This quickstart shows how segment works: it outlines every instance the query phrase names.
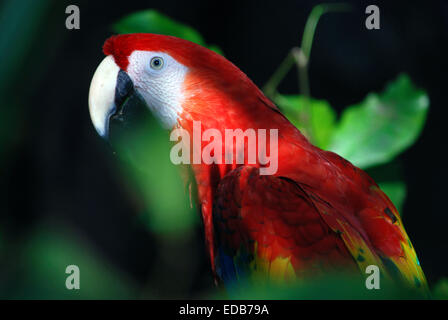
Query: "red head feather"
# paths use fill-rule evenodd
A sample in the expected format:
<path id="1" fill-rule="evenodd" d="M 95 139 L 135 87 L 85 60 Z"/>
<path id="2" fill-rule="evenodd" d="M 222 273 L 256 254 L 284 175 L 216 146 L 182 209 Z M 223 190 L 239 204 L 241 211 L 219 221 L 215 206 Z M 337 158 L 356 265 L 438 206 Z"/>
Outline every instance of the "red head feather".
<path id="1" fill-rule="evenodd" d="M 137 50 L 148 51 L 158 51 L 166 53 L 188 68 L 201 78 L 211 80 L 217 84 L 221 84 L 222 87 L 229 87 L 230 84 L 238 89 L 237 83 L 243 84 L 239 89 L 246 89 L 245 94 L 248 94 L 247 88 L 259 93 L 259 90 L 243 72 L 229 61 L 222 56 L 204 47 L 189 41 L 170 36 L 154 34 L 140 33 L 113 36 L 107 39 L 103 47 L 103 51 L 105 55 L 112 55 L 116 63 L 121 69 L 126 71 L 129 63 L 128 59 L 132 52 Z"/>
<path id="2" fill-rule="evenodd" d="M 227 60 L 210 50 L 189 41 L 170 36 L 154 34 L 140 33 L 134 34 L 126 34 L 113 36 L 107 39 L 103 47 L 103 51 L 105 55 L 113 55 L 116 63 L 121 69 L 126 70 L 129 63 L 128 58 L 133 52 L 138 50 L 151 51 L 159 51 L 164 52 L 170 55 L 178 61 L 188 67 L 192 67 L 201 65 L 205 66 L 211 63 L 222 65 L 223 64 L 229 64 Z"/>
<path id="3" fill-rule="evenodd" d="M 113 36 L 106 40 L 103 49 L 104 54 L 113 56 L 117 65 L 125 71 L 129 63 L 128 58 L 132 53 L 132 52 L 137 50 L 152 51 L 161 51 L 170 54 L 178 60 L 184 60 L 179 62 L 186 64 L 185 58 L 187 55 L 187 51 L 195 51 L 202 47 L 200 47 L 191 42 L 174 37 L 154 34 L 147 34 L 142 33 L 138 34 L 129 34 Z"/>

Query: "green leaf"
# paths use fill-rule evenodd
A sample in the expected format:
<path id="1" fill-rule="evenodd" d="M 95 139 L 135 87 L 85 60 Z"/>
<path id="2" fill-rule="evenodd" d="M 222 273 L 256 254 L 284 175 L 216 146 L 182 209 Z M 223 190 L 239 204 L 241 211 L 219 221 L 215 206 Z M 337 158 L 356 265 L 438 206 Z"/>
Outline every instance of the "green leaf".
<path id="1" fill-rule="evenodd" d="M 173 164 L 170 160 L 170 151 L 173 144 L 169 139 L 169 132 L 162 128 L 150 111 L 146 113 L 133 123 L 123 127 L 120 132 L 118 127 L 111 130 L 111 141 L 121 161 L 119 171 L 122 179 L 131 187 L 133 192 L 137 193 L 136 198 L 143 200 L 142 213 L 140 217 L 151 231 L 160 234 L 167 234 L 180 236 L 189 232 L 199 222 L 199 218 L 194 209 L 190 208 L 189 196 L 181 176 L 181 167 Z M 136 96 L 132 96 L 125 104 L 123 108 L 132 107 L 146 109 L 146 104 Z"/>
<path id="2" fill-rule="evenodd" d="M 429 105 L 429 99 L 425 92 L 416 88 L 407 75 L 400 75 L 393 83 L 389 84 L 384 92 L 380 94 L 370 93 L 363 102 L 347 108 L 343 113 L 339 124 L 336 128 L 330 144 L 330 150 L 335 152 L 354 163 L 358 167 L 365 168 L 388 162 L 413 144 L 418 137 L 423 127 Z"/>
<path id="3" fill-rule="evenodd" d="M 330 300 L 335 299 L 339 300 L 344 299 L 358 300 L 397 299 L 425 299 L 426 297 L 419 292 L 412 289 L 398 286 L 390 279 L 381 279 L 381 290 L 366 290 L 365 279 L 361 276 L 348 275 L 335 272 L 329 272 L 322 276 L 311 279 L 301 279 L 300 283 L 292 280 L 287 283 L 272 283 L 257 281 L 248 281 L 234 287 L 224 296 L 221 292 L 210 297 L 213 299 L 221 299 L 228 298 L 236 300 L 242 299 L 247 300 L 271 299 L 276 300 Z"/>
<path id="4" fill-rule="evenodd" d="M 308 136 L 313 144 L 321 148 L 327 148 L 334 130 L 336 118 L 336 114 L 327 101 L 323 100 L 309 99 L 309 127 L 304 126 L 301 120 L 302 115 L 306 112 L 305 107 L 306 102 L 304 97 L 300 95 L 280 95 L 280 94 L 275 97 L 275 101 L 286 117 L 300 130 L 305 134 L 312 132 L 312 137 Z"/>
<path id="5" fill-rule="evenodd" d="M 173 36 L 194 42 L 201 45 L 205 45 L 205 42 L 203 38 L 197 31 L 190 27 L 174 20 L 154 10 L 150 9 L 150 10 L 141 11 L 128 15 L 122 19 L 113 26 L 113 29 L 119 33 L 153 33 Z"/>
<path id="6" fill-rule="evenodd" d="M 378 184 L 383 192 L 388 196 L 399 212 L 402 216 L 402 210 L 403 206 L 406 196 L 407 190 L 403 175 L 403 170 L 401 162 L 397 159 L 385 164 L 381 165 L 372 167 L 367 169 L 366 171 Z"/>
<path id="7" fill-rule="evenodd" d="M 224 55 L 222 49 L 216 45 L 207 45 L 209 46 L 205 46 L 209 49 L 221 55 Z"/>
<path id="8" fill-rule="evenodd" d="M 448 278 L 444 278 L 440 280 L 439 281 L 435 286 L 433 290 L 433 296 L 435 299 L 444 300 L 448 300 Z"/>
<path id="9" fill-rule="evenodd" d="M 152 9 L 133 13 L 123 18 L 112 26 L 116 32 L 123 34 L 136 33 L 153 33 L 173 36 L 187 40 L 198 44 L 204 46 L 217 53 L 223 55 L 222 49 L 215 45 L 207 45 L 201 34 L 194 29 L 186 25 L 176 21 Z"/>
<path id="10" fill-rule="evenodd" d="M 381 189 L 389 198 L 395 206 L 401 215 L 402 214 L 402 210 L 407 191 L 405 182 L 400 181 L 389 181 L 391 182 L 386 182 L 378 183 Z"/>
<path id="11" fill-rule="evenodd" d="M 13 273 L 8 276 L 10 290 L 0 290 L 0 297 L 10 299 L 128 299 L 137 297 L 137 284 L 125 274 L 115 268 L 92 246 L 81 236 L 63 224 L 57 223 L 43 223 L 38 226 L 20 250 L 19 258 Z M 68 265 L 75 265 L 79 267 L 80 273 L 80 290 L 68 290 L 65 284 L 68 276 L 65 272 Z"/>

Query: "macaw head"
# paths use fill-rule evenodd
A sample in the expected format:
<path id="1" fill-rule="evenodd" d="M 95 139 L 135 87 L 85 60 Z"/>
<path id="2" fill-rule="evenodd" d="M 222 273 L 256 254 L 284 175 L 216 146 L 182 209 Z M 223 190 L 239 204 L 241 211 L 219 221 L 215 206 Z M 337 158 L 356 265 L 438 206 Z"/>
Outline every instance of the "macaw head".
<path id="1" fill-rule="evenodd" d="M 128 109 L 123 107 L 128 99 L 134 95 L 138 96 L 165 128 L 172 128 L 177 124 L 180 116 L 185 115 L 186 105 L 190 108 L 200 105 L 199 101 L 208 101 L 204 105 L 213 104 L 216 108 L 222 100 L 223 91 L 226 96 L 242 94 L 253 91 L 253 87 L 257 88 L 237 67 L 220 55 L 208 49 L 188 41 L 169 36 L 150 34 L 130 34 L 114 36 L 106 41 L 103 48 L 105 58 L 98 67 L 92 79 L 89 95 L 89 110 L 92 121 L 98 133 L 107 138 L 111 119 L 126 120 Z M 211 93 L 220 91 L 219 95 Z"/>

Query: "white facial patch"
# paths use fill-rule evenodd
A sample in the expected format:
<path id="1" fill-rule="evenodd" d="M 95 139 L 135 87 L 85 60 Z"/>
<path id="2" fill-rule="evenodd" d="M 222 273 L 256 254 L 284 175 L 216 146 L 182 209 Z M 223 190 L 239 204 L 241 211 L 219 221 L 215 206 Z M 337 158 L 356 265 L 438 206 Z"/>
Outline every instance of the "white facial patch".
<path id="1" fill-rule="evenodd" d="M 181 104 L 183 99 L 182 88 L 188 68 L 177 61 L 169 55 L 162 52 L 140 51 L 134 51 L 129 58 L 129 64 L 127 69 L 127 73 L 132 80 L 136 89 L 145 100 L 148 106 L 165 127 L 170 129 L 176 124 L 180 113 L 182 112 L 182 108 Z M 156 57 L 161 58 L 163 65 L 159 68 L 155 68 L 151 64 L 151 60 Z"/>

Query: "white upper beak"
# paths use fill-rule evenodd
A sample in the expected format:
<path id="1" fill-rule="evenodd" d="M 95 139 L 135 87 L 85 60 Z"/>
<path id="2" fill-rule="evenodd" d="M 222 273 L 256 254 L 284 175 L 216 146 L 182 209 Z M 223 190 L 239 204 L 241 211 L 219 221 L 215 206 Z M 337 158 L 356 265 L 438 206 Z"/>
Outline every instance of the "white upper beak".
<path id="1" fill-rule="evenodd" d="M 89 100 L 88 98 L 90 116 L 94 126 L 99 135 L 103 137 L 106 137 L 108 133 L 109 121 L 110 116 L 115 109 L 115 92 L 118 74 L 120 70 L 111 55 L 109 55 L 102 61 L 96 70 L 91 82 L 89 93 Z"/>

